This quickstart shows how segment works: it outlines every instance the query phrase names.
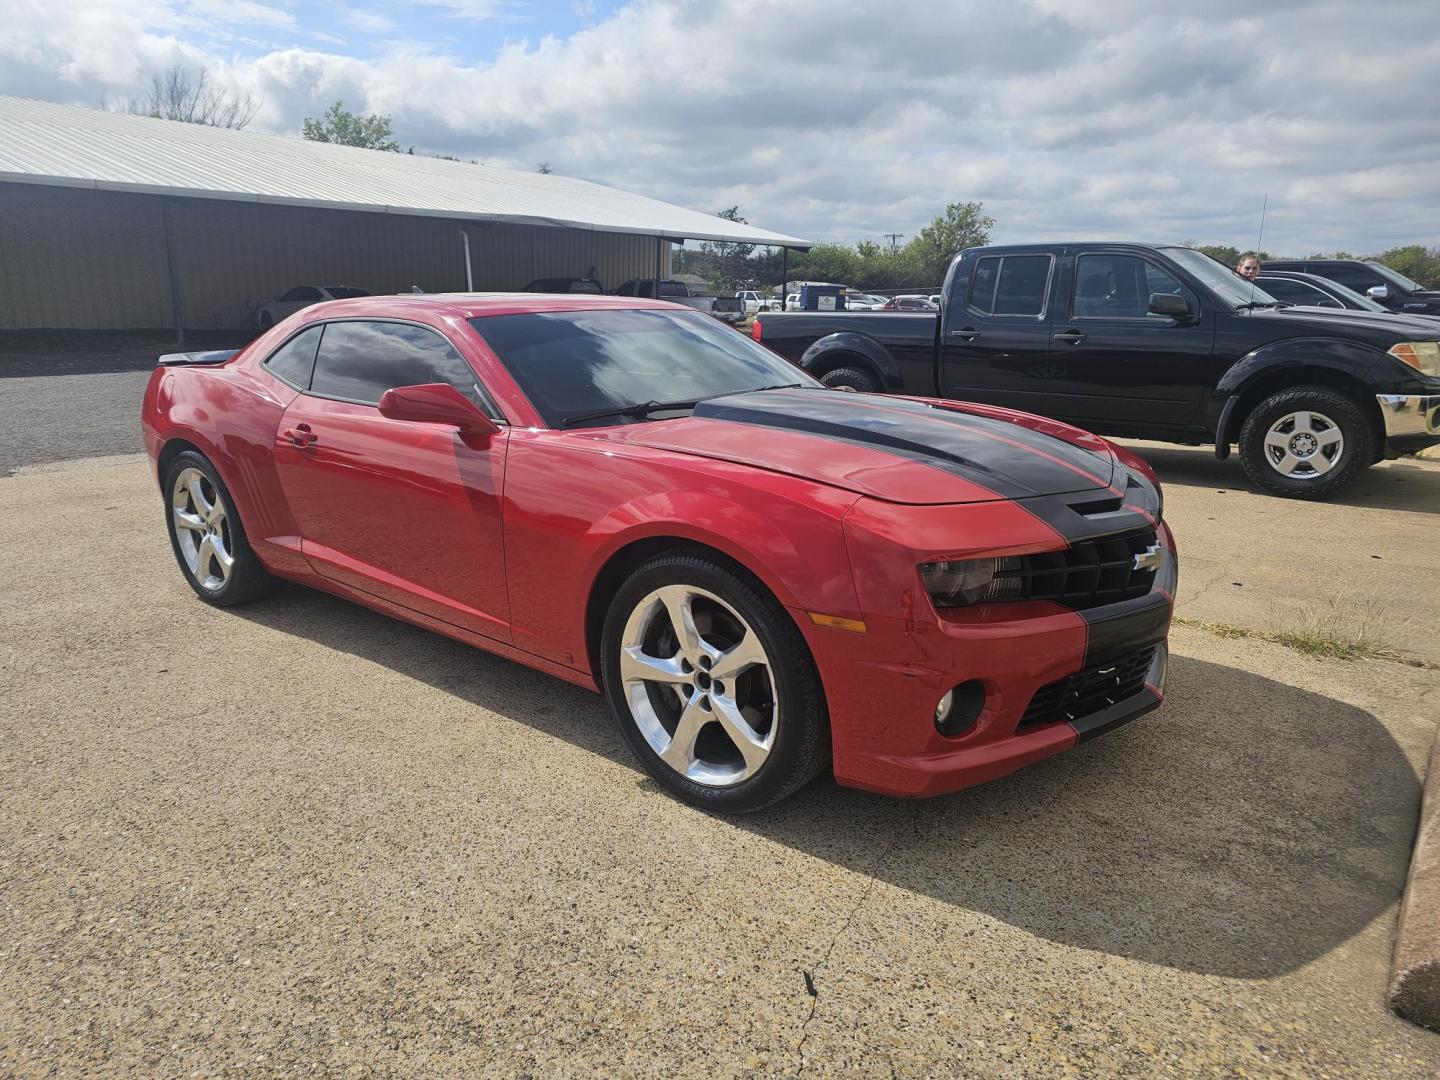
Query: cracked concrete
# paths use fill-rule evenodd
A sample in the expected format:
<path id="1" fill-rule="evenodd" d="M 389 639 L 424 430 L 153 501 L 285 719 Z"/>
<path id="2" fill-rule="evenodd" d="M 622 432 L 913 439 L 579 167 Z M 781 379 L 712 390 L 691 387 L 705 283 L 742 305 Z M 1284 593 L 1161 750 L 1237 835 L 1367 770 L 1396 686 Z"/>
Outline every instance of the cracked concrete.
<path id="1" fill-rule="evenodd" d="M 180 580 L 160 525 L 158 492 L 139 461 L 72 463 L 0 480 L 0 874 L 0 1072 L 19 1075 L 674 1076 L 875 1075 L 1417 1077 L 1440 1071 L 1440 1037 L 1391 1016 L 1383 1005 L 1397 901 L 1405 874 L 1440 673 L 1381 663 L 1324 664 L 1270 644 L 1176 630 L 1167 706 L 1130 726 L 998 782 L 941 800 L 911 804 L 817 783 L 771 813 L 739 820 L 714 819 L 665 798 L 635 765 L 596 696 L 304 589 L 228 613 L 201 606 Z M 1170 481 L 1170 512 L 1187 558 L 1246 559 L 1250 536 L 1236 527 L 1196 536 L 1213 504 L 1203 486 Z M 1372 531 L 1370 513 L 1339 508 L 1349 532 Z"/>

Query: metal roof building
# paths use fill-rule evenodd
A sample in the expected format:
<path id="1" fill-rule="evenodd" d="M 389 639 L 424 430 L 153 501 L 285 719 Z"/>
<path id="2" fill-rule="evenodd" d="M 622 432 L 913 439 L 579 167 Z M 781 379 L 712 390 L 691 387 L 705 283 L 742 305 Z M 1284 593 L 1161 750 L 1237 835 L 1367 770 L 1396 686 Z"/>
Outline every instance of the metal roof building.
<path id="1" fill-rule="evenodd" d="M 591 269 L 606 287 L 668 272 L 669 244 L 693 238 L 805 249 L 809 242 L 578 179 L 222 129 L 0 96 L 0 328 L 148 328 L 235 329 L 252 327 L 257 306 L 297 284 L 346 284 L 377 292 L 520 288 L 535 278 L 585 276 Z"/>

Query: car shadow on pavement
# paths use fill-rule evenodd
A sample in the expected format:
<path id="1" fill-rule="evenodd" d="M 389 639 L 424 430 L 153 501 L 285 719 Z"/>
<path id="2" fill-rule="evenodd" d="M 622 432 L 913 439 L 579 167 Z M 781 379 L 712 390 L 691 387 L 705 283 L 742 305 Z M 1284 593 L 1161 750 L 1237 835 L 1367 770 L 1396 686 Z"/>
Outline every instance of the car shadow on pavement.
<path id="1" fill-rule="evenodd" d="M 717 828 L 740 828 L 885 883 L 989 916 L 1051 941 L 1194 972 L 1240 978 L 1272 978 L 1315 960 L 1363 929 L 1399 899 L 1421 791 L 1415 772 L 1385 726 L 1362 709 L 1257 675 L 1186 656 L 1172 658 L 1168 701 L 1162 709 L 1099 739 L 993 783 L 934 800 L 908 801 L 842 788 L 825 777 L 774 809 L 748 817 L 714 819 Z M 270 601 L 234 610 L 250 621 L 349 653 L 635 769 L 637 785 L 650 785 L 597 696 L 526 668 L 312 591 L 294 586 Z"/>
<path id="2" fill-rule="evenodd" d="M 1334 504 L 1440 514 L 1440 469 L 1422 467 L 1410 461 L 1398 460 L 1368 469 L 1350 485 L 1324 501 Z M 1153 466 L 1162 483 L 1204 487 L 1220 490 L 1259 492 L 1250 483 L 1234 454 L 1225 462 L 1216 458 L 1212 448 L 1165 447 L 1126 444 Z"/>

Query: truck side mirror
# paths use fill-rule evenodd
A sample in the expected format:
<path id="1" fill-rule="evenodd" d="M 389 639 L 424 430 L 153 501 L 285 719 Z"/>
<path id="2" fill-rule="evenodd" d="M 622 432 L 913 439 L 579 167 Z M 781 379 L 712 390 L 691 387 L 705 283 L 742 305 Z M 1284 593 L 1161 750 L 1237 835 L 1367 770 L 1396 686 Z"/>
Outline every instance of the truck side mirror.
<path id="1" fill-rule="evenodd" d="M 1191 315 L 1189 304 L 1183 296 L 1175 293 L 1151 293 L 1147 304 L 1149 313 L 1170 317 L 1179 320 L 1188 319 Z"/>
<path id="2" fill-rule="evenodd" d="M 1378 302 L 1385 302 L 1391 299 L 1391 294 L 1389 288 L 1384 285 L 1370 287 L 1366 291 L 1366 295 L 1371 299 Z"/>

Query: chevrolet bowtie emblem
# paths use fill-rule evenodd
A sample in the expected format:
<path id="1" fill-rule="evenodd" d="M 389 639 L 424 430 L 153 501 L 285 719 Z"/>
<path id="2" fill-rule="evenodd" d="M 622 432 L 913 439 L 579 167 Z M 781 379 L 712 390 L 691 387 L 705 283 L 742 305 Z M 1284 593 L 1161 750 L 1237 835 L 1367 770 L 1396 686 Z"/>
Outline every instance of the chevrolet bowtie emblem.
<path id="1" fill-rule="evenodd" d="M 1160 543 L 1150 545 L 1144 552 L 1133 554 L 1133 571 L 1147 570 L 1158 571 L 1163 560 L 1164 550 Z"/>

